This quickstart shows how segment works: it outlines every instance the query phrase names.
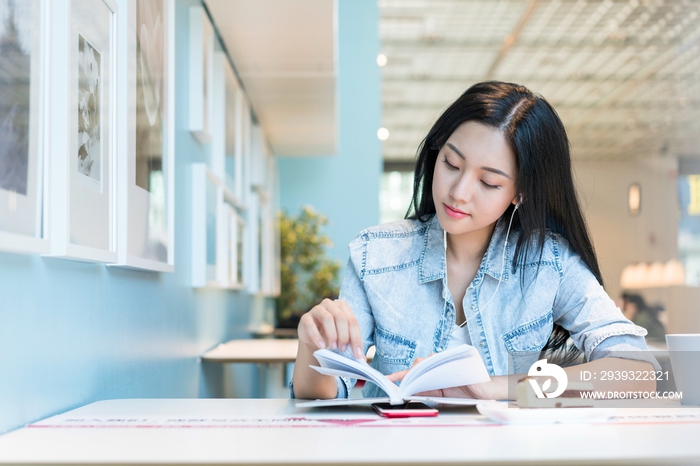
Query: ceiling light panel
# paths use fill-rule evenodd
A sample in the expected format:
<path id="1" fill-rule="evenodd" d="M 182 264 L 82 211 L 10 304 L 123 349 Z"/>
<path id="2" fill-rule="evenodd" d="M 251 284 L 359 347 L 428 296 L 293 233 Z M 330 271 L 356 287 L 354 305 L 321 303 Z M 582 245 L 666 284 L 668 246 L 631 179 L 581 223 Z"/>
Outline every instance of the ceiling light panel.
<path id="1" fill-rule="evenodd" d="M 700 17 L 700 0 L 661 1 L 657 0 L 538 0 L 530 10 L 530 1 L 429 1 L 381 0 L 382 18 L 381 22 L 382 50 L 389 58 L 389 63 L 382 71 L 384 82 L 384 120 L 392 137 L 382 145 L 386 159 L 414 158 L 415 149 L 429 127 L 445 107 L 471 84 L 491 78 L 522 83 L 545 96 L 555 107 L 566 125 L 577 153 L 580 157 L 620 159 L 652 155 L 661 147 L 686 150 L 700 139 Z"/>

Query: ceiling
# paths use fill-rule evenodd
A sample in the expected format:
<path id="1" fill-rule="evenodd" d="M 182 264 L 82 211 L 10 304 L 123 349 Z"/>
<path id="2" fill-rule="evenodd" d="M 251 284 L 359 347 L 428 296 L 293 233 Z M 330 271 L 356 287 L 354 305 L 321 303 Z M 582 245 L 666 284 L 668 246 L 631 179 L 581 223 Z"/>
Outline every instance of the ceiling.
<path id="1" fill-rule="evenodd" d="M 700 0 L 379 0 L 381 15 L 380 31 L 383 52 L 389 60 L 383 68 L 383 124 L 391 133 L 382 146 L 385 162 L 414 161 L 417 147 L 438 115 L 471 84 L 491 79 L 520 83 L 541 94 L 555 107 L 567 128 L 575 157 L 586 159 L 627 159 L 641 156 L 700 155 Z"/>
<path id="2" fill-rule="evenodd" d="M 337 30 L 335 16 L 335 2 L 331 0 L 204 0 L 209 12 L 234 65 L 273 152 L 278 155 L 330 155 L 337 152 L 337 137 L 336 81 L 337 77 L 336 54 Z"/>

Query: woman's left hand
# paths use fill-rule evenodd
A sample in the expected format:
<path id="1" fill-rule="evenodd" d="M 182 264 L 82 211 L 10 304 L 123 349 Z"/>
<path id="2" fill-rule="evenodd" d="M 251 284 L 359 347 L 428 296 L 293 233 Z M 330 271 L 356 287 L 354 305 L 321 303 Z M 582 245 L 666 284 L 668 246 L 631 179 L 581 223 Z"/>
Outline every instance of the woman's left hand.
<path id="1" fill-rule="evenodd" d="M 416 396 L 442 397 L 451 398 L 491 399 L 495 399 L 495 397 L 492 393 L 493 381 L 475 384 L 429 391 L 416 394 Z"/>

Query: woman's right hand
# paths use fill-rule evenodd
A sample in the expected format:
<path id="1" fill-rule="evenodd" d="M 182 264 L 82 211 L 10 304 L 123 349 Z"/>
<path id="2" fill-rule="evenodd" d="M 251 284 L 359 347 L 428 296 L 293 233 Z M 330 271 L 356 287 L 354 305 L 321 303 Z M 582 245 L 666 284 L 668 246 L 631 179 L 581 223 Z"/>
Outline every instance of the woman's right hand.
<path id="1" fill-rule="evenodd" d="M 357 359 L 365 359 L 363 348 L 362 338 L 359 324 L 353 312 L 344 300 L 335 300 L 325 299 L 301 317 L 298 328 L 298 335 L 300 342 L 310 347 L 314 347 L 318 349 L 328 348 L 333 349 L 339 349 L 343 352 L 350 348 Z"/>

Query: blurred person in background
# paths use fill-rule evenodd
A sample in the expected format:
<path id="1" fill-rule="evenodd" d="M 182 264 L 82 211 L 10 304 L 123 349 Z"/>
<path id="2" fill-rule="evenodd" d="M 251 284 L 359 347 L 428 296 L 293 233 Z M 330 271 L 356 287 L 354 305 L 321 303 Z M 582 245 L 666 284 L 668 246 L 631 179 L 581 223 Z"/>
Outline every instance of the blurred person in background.
<path id="1" fill-rule="evenodd" d="M 665 309 L 660 305 L 649 306 L 641 295 L 632 293 L 623 292 L 620 302 L 620 307 L 625 317 L 632 321 L 635 324 L 648 330 L 647 338 L 651 340 L 664 341 L 666 331 L 664 325 L 659 319 L 659 314 Z"/>

